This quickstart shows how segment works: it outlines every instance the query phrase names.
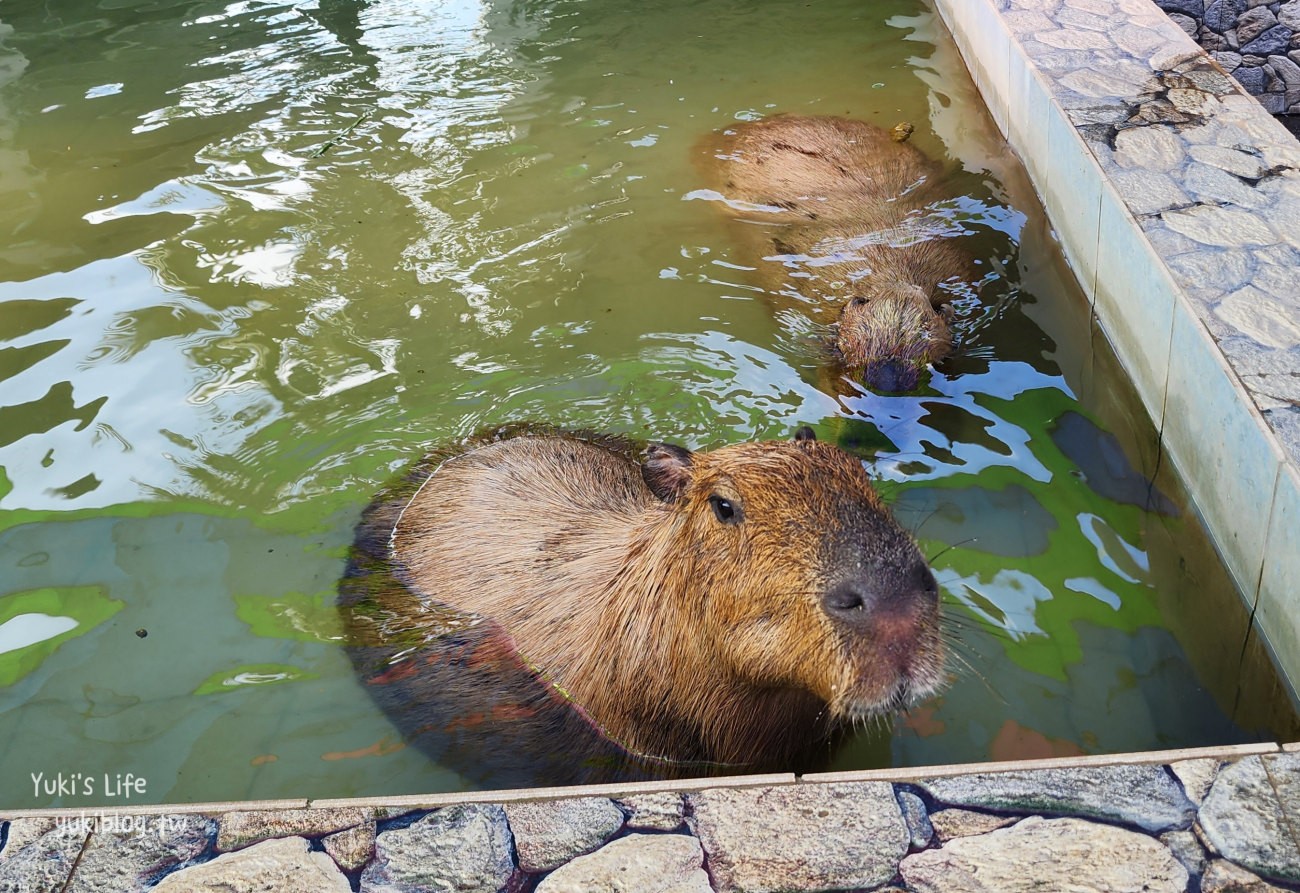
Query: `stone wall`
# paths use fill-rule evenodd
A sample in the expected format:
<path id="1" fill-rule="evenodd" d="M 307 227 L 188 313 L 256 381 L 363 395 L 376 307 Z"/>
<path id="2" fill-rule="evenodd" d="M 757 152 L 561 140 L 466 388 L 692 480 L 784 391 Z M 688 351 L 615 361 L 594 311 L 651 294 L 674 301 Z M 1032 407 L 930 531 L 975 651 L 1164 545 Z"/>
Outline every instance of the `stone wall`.
<path id="1" fill-rule="evenodd" d="M 1188 34 L 1212 55 L 1214 59 L 1273 114 L 1300 114 L 1300 0 L 1273 2 L 1260 0 L 1157 0 L 1157 4 Z"/>
<path id="2" fill-rule="evenodd" d="M 551 800 L 483 799 L 426 810 L 368 804 L 323 808 L 91 817 L 46 814 L 0 819 L 0 893 L 299 893 L 429 893 L 586 893 L 602 890 L 672 893 L 821 893 L 867 889 L 880 893 L 1022 893 L 1063 889 L 1130 893 L 1289 893 L 1300 883 L 1300 847 L 1293 830 L 1300 819 L 1300 754 L 1257 745 L 1179 754 L 1160 765 L 1073 760 L 1071 765 L 916 777 L 906 781 L 849 779 L 852 773 L 827 774 L 814 781 L 607 796 L 570 796 Z"/>

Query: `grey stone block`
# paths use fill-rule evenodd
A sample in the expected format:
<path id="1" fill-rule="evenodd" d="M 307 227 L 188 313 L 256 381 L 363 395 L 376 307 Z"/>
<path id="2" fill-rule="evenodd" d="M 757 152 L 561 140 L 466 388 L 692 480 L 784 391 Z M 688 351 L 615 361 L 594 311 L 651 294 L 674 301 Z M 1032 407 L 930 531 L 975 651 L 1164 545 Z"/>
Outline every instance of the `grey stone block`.
<path id="1" fill-rule="evenodd" d="M 1202 874 L 1207 864 L 1207 854 L 1192 831 L 1171 831 L 1159 836 L 1159 838 L 1191 875 L 1198 876 Z"/>
<path id="2" fill-rule="evenodd" d="M 532 873 L 552 870 L 578 856 L 594 851 L 619 831 L 624 822 L 624 814 L 610 800 L 603 798 L 577 798 L 551 801 L 508 803 L 504 808 L 513 835 L 520 868 Z"/>
<path id="3" fill-rule="evenodd" d="M 1192 163 L 1184 175 L 1183 180 L 1184 187 L 1201 202 L 1227 204 L 1255 210 L 1266 209 L 1271 203 L 1267 195 L 1247 185 L 1239 178 L 1217 167 L 1199 163 Z"/>
<path id="4" fill-rule="evenodd" d="M 340 808 L 336 809 L 304 809 L 237 811 L 227 813 L 222 816 L 216 845 L 219 852 L 228 852 L 268 839 L 294 836 L 319 837 L 362 824 L 375 818 L 375 809 Z"/>
<path id="5" fill-rule="evenodd" d="M 691 823 L 707 854 L 709 869 L 718 893 L 734 891 L 801 891 L 879 887 L 896 874 L 899 861 L 908 851 L 910 835 L 891 785 L 883 782 L 822 784 L 758 789 L 713 789 L 687 795 L 694 812 Z"/>
<path id="6" fill-rule="evenodd" d="M 1218 852 L 1229 860 L 1262 876 L 1295 883 L 1300 880 L 1300 849 L 1291 834 L 1287 816 L 1275 793 L 1273 779 L 1281 773 L 1266 771 L 1263 759 L 1257 755 L 1243 759 L 1221 771 L 1199 811 L 1199 822 L 1207 838 Z M 1291 760 L 1279 765 L 1293 772 L 1300 754 L 1286 754 Z"/>
<path id="7" fill-rule="evenodd" d="M 351 889 L 347 879 L 327 854 L 310 851 L 308 841 L 298 836 L 268 840 L 236 852 L 221 855 L 211 861 L 167 875 L 154 889 L 158 893 L 297 893 L 309 890 L 315 893 L 350 893 Z"/>
<path id="8" fill-rule="evenodd" d="M 502 807 L 495 805 L 476 804 L 443 808 L 422 818 L 406 828 L 384 831 L 377 836 L 375 858 L 362 873 L 360 890 L 364 893 L 404 893 L 412 889 L 455 890 L 461 893 L 496 893 L 508 884 L 515 873 L 510 833 Z"/>
<path id="9" fill-rule="evenodd" d="M 1252 873 L 1223 860 L 1215 860 L 1209 864 L 1201 880 L 1201 893 L 1287 893 L 1283 889 L 1267 883 Z"/>
<path id="10" fill-rule="evenodd" d="M 1213 166 L 1240 178 L 1255 179 L 1262 177 L 1266 169 L 1259 156 L 1237 149 L 1221 146 L 1193 146 L 1188 150 L 1191 157 L 1200 163 Z"/>
<path id="11" fill-rule="evenodd" d="M 1223 52 L 1216 52 L 1212 54 L 1215 61 L 1229 73 L 1233 71 L 1242 64 L 1242 55 L 1229 51 Z"/>
<path id="12" fill-rule="evenodd" d="M 1255 260 L 1250 252 L 1243 250 L 1227 250 L 1222 252 L 1193 252 L 1166 259 L 1167 264 L 1172 271 L 1187 282 L 1225 292 L 1235 290 L 1249 283 L 1256 268 Z M 1189 798 L 1193 803 L 1199 804 L 1217 772 L 1217 760 L 1185 762 L 1207 765 L 1208 777 L 1184 777 L 1183 772 L 1176 768 L 1175 772 L 1183 783 Z"/>
<path id="13" fill-rule="evenodd" d="M 1300 65 L 1285 56 L 1279 55 L 1269 56 L 1269 62 L 1273 69 L 1286 84 L 1288 90 L 1300 87 Z"/>
<path id="14" fill-rule="evenodd" d="M 1157 5 L 1166 12 L 1179 13 L 1198 19 L 1203 17 L 1205 9 L 1204 0 L 1159 0 Z"/>
<path id="15" fill-rule="evenodd" d="M 1273 13 L 1265 6 L 1260 6 L 1248 10 L 1241 15 L 1236 24 L 1237 33 L 1242 45 L 1246 46 L 1257 37 L 1278 23 Z"/>
<path id="16" fill-rule="evenodd" d="M 1289 47 L 1291 38 L 1293 33 L 1291 28 L 1279 24 L 1270 28 L 1248 43 L 1244 40 L 1240 41 L 1241 53 L 1246 54 L 1253 54 L 1264 56 L 1286 52 Z"/>
<path id="17" fill-rule="evenodd" d="M 162 875 L 204 853 L 216 835 L 216 821 L 203 816 L 178 815 L 161 817 L 132 817 L 138 824 L 120 832 L 99 832 L 92 835 L 77 864 L 69 883 L 64 889 L 68 893 L 97 893 L 108 890 L 132 893 L 145 890 Z"/>
<path id="18" fill-rule="evenodd" d="M 88 837 L 88 831 L 78 831 L 70 826 L 60 826 L 48 831 L 14 852 L 6 847 L 5 859 L 0 862 L 0 893 L 30 893 L 34 891 L 60 891 L 66 886 L 74 865 Z"/>
<path id="19" fill-rule="evenodd" d="M 1144 834 L 1076 819 L 1046 819 L 1034 815 L 1013 826 L 984 835 L 957 839 L 942 847 L 907 856 L 899 867 L 908 890 L 918 893 L 1022 893 L 1062 889 L 1067 878 L 1071 889 L 1103 891 L 1110 893 L 1183 893 L 1187 888 L 1189 873 L 1164 845 Z"/>
<path id="20" fill-rule="evenodd" d="M 956 838 L 981 835 L 1014 824 L 1021 819 L 1015 816 L 995 815 L 957 808 L 949 808 L 934 812 L 929 818 L 937 840 L 941 844 Z"/>
<path id="21" fill-rule="evenodd" d="M 1167 174 L 1140 169 L 1127 170 L 1116 170 L 1113 174 L 1113 179 L 1122 197 L 1132 213 L 1138 216 L 1157 213 L 1170 208 L 1192 203 L 1190 197 Z"/>
<path id="22" fill-rule="evenodd" d="M 1232 72 L 1232 76 L 1252 95 L 1257 95 L 1263 92 L 1265 85 L 1265 77 L 1263 71 L 1257 67 L 1248 67 L 1244 65 Z"/>
<path id="23" fill-rule="evenodd" d="M 1290 0 L 1290 2 L 1282 3 L 1277 12 L 1277 18 L 1279 23 L 1291 28 L 1293 31 L 1300 31 L 1300 0 Z"/>
<path id="24" fill-rule="evenodd" d="M 1204 19 L 1206 26 L 1219 33 L 1224 34 L 1234 27 L 1236 21 L 1245 8 L 1244 0 L 1215 0 L 1206 7 Z"/>
<path id="25" fill-rule="evenodd" d="M 340 868 L 346 871 L 353 871 L 364 867 L 375 854 L 376 826 L 374 822 L 368 822 L 322 838 L 322 844 L 326 852 Z"/>
<path id="26" fill-rule="evenodd" d="M 623 798 L 616 801 L 628 814 L 627 827 L 631 829 L 674 831 L 681 827 L 684 821 L 684 801 L 679 793 L 656 793 Z"/>
<path id="27" fill-rule="evenodd" d="M 3 848 L 0 852 L 0 862 L 18 853 L 29 843 L 44 835 L 58 826 L 57 820 L 50 818 L 21 818 L 7 821 L 8 828 Z"/>
<path id="28" fill-rule="evenodd" d="M 1151 171 L 1165 171 L 1172 170 L 1183 162 L 1187 151 L 1182 141 L 1169 128 L 1160 126 L 1132 127 L 1120 132 L 1115 137 L 1115 161 L 1121 168 Z"/>
<path id="29" fill-rule="evenodd" d="M 1260 103 L 1268 113 L 1276 115 L 1285 113 L 1287 109 L 1286 98 L 1284 94 L 1278 93 L 1270 93 L 1266 92 L 1257 97 Z"/>
<path id="30" fill-rule="evenodd" d="M 1172 229 L 1204 245 L 1223 247 L 1253 247 L 1267 245 L 1276 241 L 1276 235 L 1266 222 L 1252 212 L 1224 207 L 1202 205 L 1185 210 L 1170 211 L 1162 215 L 1164 222 Z"/>
<path id="31" fill-rule="evenodd" d="M 703 869 L 703 854 L 699 841 L 686 835 L 668 834 L 633 834 L 610 843 L 593 853 L 576 858 L 544 878 L 537 888 L 537 893 L 590 893 L 594 891 L 623 891 L 641 893 L 712 893 L 708 876 Z"/>
<path id="32" fill-rule="evenodd" d="M 919 850 L 926 847 L 934 835 L 934 830 L 929 820 L 924 802 L 916 795 L 906 791 L 898 792 L 898 799 L 901 810 L 909 831 L 912 850 Z"/>
<path id="33" fill-rule="evenodd" d="M 1297 317 L 1296 308 L 1288 302 L 1280 302 L 1253 285 L 1246 285 L 1223 298 L 1214 309 L 1215 315 L 1237 331 L 1268 347 L 1284 349 L 1300 346 L 1300 321 Z"/>
<path id="34" fill-rule="evenodd" d="M 925 780 L 919 783 L 934 799 L 946 804 L 1018 813 L 1049 813 L 1096 818 L 1132 825 L 1155 832 L 1187 827 L 1191 822 L 1195 809 L 1179 785 L 1159 766 L 1123 765 L 975 774 L 957 777 Z"/>

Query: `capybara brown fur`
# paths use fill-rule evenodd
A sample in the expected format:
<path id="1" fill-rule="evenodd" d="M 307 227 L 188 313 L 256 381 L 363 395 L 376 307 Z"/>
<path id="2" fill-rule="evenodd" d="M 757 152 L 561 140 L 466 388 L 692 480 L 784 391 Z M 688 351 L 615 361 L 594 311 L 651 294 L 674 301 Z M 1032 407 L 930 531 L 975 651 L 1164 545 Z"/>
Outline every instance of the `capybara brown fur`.
<path id="1" fill-rule="evenodd" d="M 928 212 L 933 203 L 944 200 L 942 168 L 916 147 L 869 123 L 839 117 L 777 115 L 731 126 L 705 140 L 700 157 L 720 204 L 735 219 L 746 262 L 757 267 L 764 289 L 778 307 L 797 307 L 816 321 L 835 324 L 834 349 L 839 365 L 879 391 L 903 391 L 915 388 L 924 369 L 952 351 L 950 294 L 938 286 L 968 280 L 973 262 Z"/>
<path id="2" fill-rule="evenodd" d="M 944 672 L 936 582 L 913 541 L 894 521 L 858 460 L 802 429 L 793 441 L 747 443 L 694 454 L 680 447 L 545 431 L 514 432 L 429 461 L 409 483 L 415 490 L 406 500 L 380 499 L 381 523 L 362 522 L 371 532 L 370 555 L 390 562 L 400 586 L 368 585 L 354 569 L 345 592 L 353 638 L 371 644 L 391 638 L 402 660 L 415 661 L 437 638 L 486 625 L 495 647 L 511 649 L 539 682 L 528 703 L 554 724 L 553 705 L 563 701 L 619 753 L 659 763 L 756 768 L 790 765 L 839 726 L 904 707 L 937 690 Z M 405 672 L 392 660 L 387 668 L 370 667 L 371 678 Z"/>

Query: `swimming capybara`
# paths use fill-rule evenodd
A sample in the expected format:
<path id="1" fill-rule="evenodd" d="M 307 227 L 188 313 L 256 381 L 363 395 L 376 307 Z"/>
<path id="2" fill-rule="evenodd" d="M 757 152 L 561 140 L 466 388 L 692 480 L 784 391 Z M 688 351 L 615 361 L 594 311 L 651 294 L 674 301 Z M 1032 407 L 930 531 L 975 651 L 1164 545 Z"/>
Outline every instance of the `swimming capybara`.
<path id="1" fill-rule="evenodd" d="M 455 709 L 474 714 L 476 728 L 534 723 L 533 746 L 559 751 L 542 781 L 571 781 L 610 777 L 571 769 L 620 756 L 642 764 L 632 775 L 716 772 L 792 765 L 838 726 L 904 707 L 935 691 L 944 675 L 936 581 L 911 538 L 892 519 L 858 460 L 801 429 L 793 441 L 748 443 L 697 454 L 668 444 L 637 445 L 615 438 L 524 429 L 430 457 L 397 490 L 376 500 L 363 520 L 342 598 L 361 673 L 389 712 L 410 714 L 412 699 L 433 704 L 410 680 L 452 663 L 486 686 L 502 683 L 498 660 L 506 652 L 532 676 L 533 688 L 515 682 L 508 697 L 482 690 L 477 709 L 455 675 L 439 677 Z M 399 723 L 409 730 L 454 727 L 456 720 L 424 705 Z M 449 660 L 441 643 L 450 636 L 460 650 Z M 373 574 L 376 564 L 392 567 L 391 579 Z M 499 743 L 479 741 L 480 757 Z M 511 760 L 548 759 L 516 752 Z"/>
<path id="2" fill-rule="evenodd" d="M 766 292 L 779 307 L 797 307 L 821 323 L 835 323 L 834 352 L 845 372 L 860 373 L 868 386 L 885 392 L 915 389 L 924 368 L 948 355 L 952 347 L 950 294 L 938 287 L 968 280 L 973 266 L 968 255 L 944 235 L 954 229 L 929 213 L 932 204 L 943 199 L 941 167 L 904 139 L 909 131 L 889 132 L 867 123 L 838 117 L 778 115 L 730 126 L 706 140 L 700 157 L 723 207 L 742 223 L 737 229 L 748 262 L 757 266 Z"/>

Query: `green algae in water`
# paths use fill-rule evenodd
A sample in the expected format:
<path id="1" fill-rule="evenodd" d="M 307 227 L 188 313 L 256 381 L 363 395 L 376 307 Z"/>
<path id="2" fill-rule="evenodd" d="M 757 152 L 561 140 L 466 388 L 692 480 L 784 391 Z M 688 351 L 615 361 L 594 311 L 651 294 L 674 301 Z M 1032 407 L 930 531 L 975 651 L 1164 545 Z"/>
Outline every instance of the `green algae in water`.
<path id="1" fill-rule="evenodd" d="M 86 634 L 121 610 L 123 604 L 107 597 L 103 590 L 95 585 L 63 588 L 47 588 L 9 593 L 0 599 L 0 687 L 10 686 L 39 667 L 46 658 L 67 641 Z"/>
<path id="2" fill-rule="evenodd" d="M 217 673 L 207 679 L 194 691 L 194 695 L 206 695 L 215 693 L 236 691 L 247 686 L 264 686 L 314 678 L 315 674 L 306 672 L 294 666 L 277 664 L 255 664 L 237 667 Z"/>
<path id="3" fill-rule="evenodd" d="M 0 766 L 13 776 L 64 769 L 145 774 L 153 802 L 452 791 L 469 783 L 401 744 L 354 678 L 329 601 L 365 501 L 426 449 L 492 424 L 529 419 L 709 447 L 745 439 L 787 437 L 802 423 L 858 452 L 934 561 L 958 644 L 950 690 L 897 722 L 892 736 L 853 740 L 836 758 L 840 768 L 1181 746 L 1284 737 L 1296 721 L 1258 647 L 1247 643 L 1248 619 L 1166 468 L 1157 475 L 1163 515 L 1124 501 L 1130 476 L 1157 469 L 1155 439 L 1069 281 L 1018 166 L 985 117 L 958 58 L 924 5 L 913 2 L 635 4 L 620 2 L 250 5 L 184 2 L 146 13 L 66 1 L 0 11 L 0 188 L 6 209 L 0 242 L 0 606 L 38 592 L 93 592 L 94 617 L 51 605 L 23 612 L 78 619 L 77 629 L 0 658 L 24 669 L 3 687 Z M 816 332 L 795 316 L 774 317 L 709 203 L 683 200 L 702 185 L 692 148 L 711 129 L 777 111 L 848 115 L 884 125 L 912 122 L 915 144 L 949 164 L 955 199 L 944 210 L 993 275 L 977 301 L 960 302 L 960 349 L 916 395 L 833 395 L 825 385 Z"/>

